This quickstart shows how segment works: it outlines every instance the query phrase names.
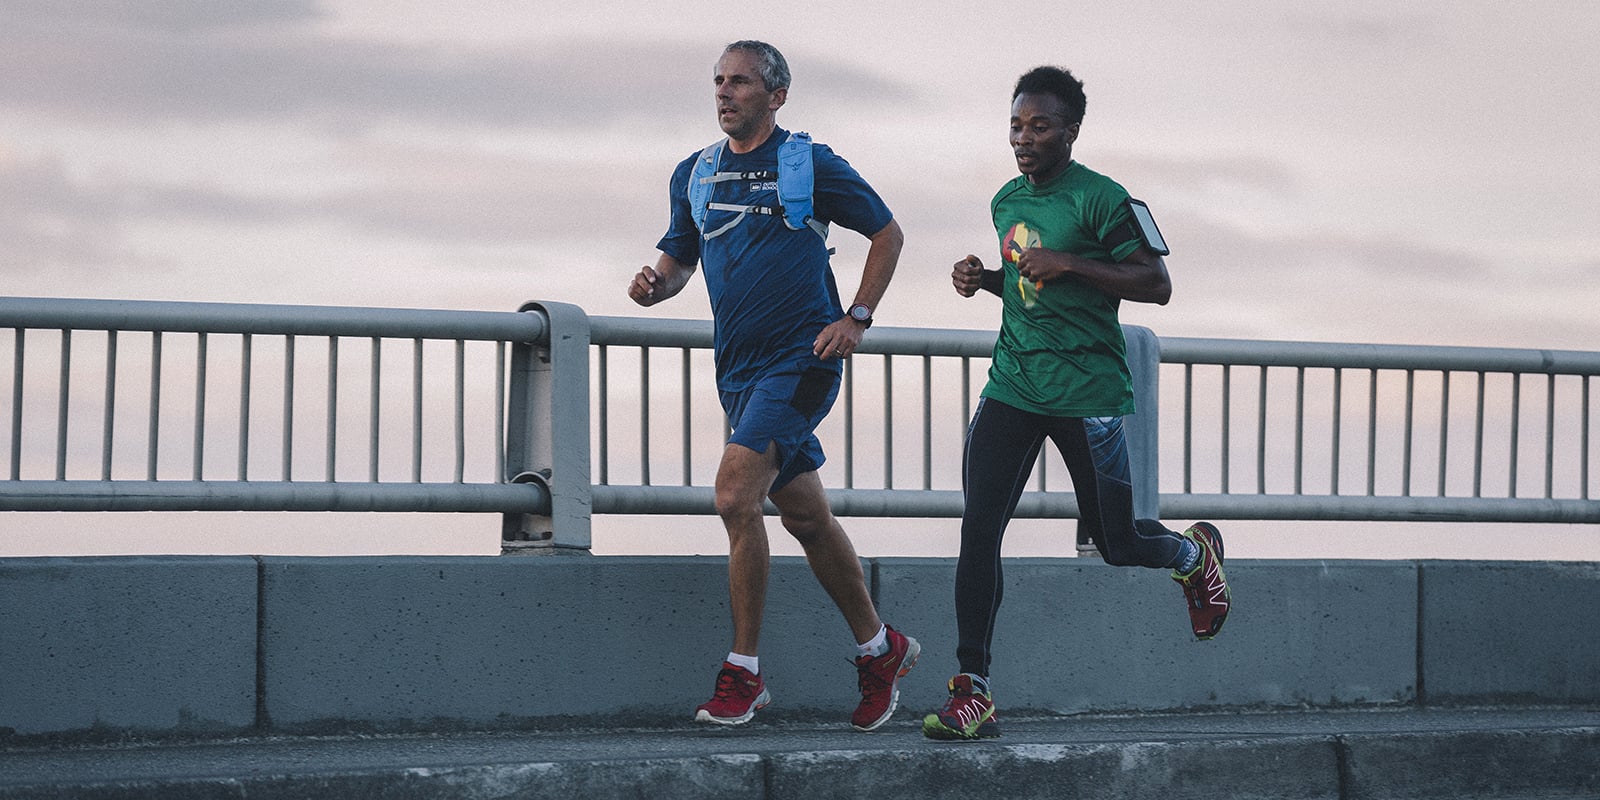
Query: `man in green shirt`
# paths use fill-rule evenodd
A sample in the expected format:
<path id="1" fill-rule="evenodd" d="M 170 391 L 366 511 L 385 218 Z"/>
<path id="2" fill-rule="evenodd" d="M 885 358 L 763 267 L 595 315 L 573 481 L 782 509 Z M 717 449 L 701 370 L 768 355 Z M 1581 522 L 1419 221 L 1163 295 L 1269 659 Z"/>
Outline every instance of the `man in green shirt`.
<path id="1" fill-rule="evenodd" d="M 1046 438 L 1055 443 L 1073 480 L 1081 521 L 1109 564 L 1169 569 L 1184 591 L 1195 636 L 1206 640 L 1220 632 L 1231 598 L 1222 569 L 1222 538 L 1215 527 L 1203 521 L 1178 534 L 1155 520 L 1136 519 L 1122 418 L 1135 408 L 1118 311 L 1121 300 L 1166 304 L 1172 288 L 1163 259 L 1148 246 L 1131 217 L 1128 194 L 1119 184 L 1071 159 L 1086 105 L 1081 83 L 1064 69 L 1040 66 L 1021 77 L 1012 96 L 1010 142 L 1020 175 L 1001 188 L 990 204 L 1000 242 L 1002 269 L 988 271 L 974 254 L 956 262 L 951 279 L 958 293 L 969 298 L 981 288 L 1002 298 L 1002 319 L 988 380 L 968 431 L 962 471 L 965 501 L 956 584 L 959 674 L 949 682 L 950 698 L 943 709 L 924 718 L 924 734 L 934 739 L 976 739 L 1000 735 L 989 685 L 992 633 L 1002 594 L 1000 541 Z"/>

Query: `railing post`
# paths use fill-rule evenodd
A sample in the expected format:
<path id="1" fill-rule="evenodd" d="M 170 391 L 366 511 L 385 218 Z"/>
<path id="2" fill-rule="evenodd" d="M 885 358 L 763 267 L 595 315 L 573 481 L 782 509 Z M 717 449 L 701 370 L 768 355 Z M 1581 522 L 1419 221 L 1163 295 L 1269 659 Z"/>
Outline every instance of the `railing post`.
<path id="1" fill-rule="evenodd" d="M 540 484 L 546 488 L 551 498 L 550 517 L 510 512 L 503 517 L 501 553 L 587 553 L 591 546 L 590 422 L 589 371 L 590 322 L 586 314 L 578 306 L 551 302 L 524 303 L 520 312 L 540 314 L 547 320 L 548 341 L 516 344 L 512 346 L 506 439 L 506 482 Z"/>
<path id="2" fill-rule="evenodd" d="M 1160 519 L 1159 493 L 1159 474 L 1160 340 L 1150 329 L 1140 326 L 1124 326 L 1124 332 L 1127 343 L 1127 355 L 1133 381 L 1137 413 L 1125 418 L 1125 432 L 1130 450 L 1130 465 L 1134 487 L 1134 509 L 1136 518 Z"/>
<path id="3" fill-rule="evenodd" d="M 1123 428 L 1129 455 L 1133 494 L 1134 515 L 1136 519 L 1160 519 L 1159 498 L 1159 395 L 1160 345 L 1158 337 L 1150 329 L 1140 326 L 1124 325 L 1123 330 L 1126 343 L 1126 355 L 1131 375 L 1137 412 L 1124 417 Z M 1098 551 L 1083 531 L 1080 522 L 1077 540 L 1079 555 L 1098 555 Z"/>

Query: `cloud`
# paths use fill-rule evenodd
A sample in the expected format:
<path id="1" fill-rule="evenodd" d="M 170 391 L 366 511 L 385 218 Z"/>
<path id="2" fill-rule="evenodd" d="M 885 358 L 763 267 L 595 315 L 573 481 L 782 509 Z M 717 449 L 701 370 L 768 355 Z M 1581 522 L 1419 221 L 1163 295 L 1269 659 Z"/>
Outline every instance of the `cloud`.
<path id="1" fill-rule="evenodd" d="M 104 267 L 118 258 L 118 220 L 123 202 L 117 191 L 88 186 L 70 178 L 59 159 L 45 158 L 28 160 L 0 157 L 0 272 L 16 274 L 35 269 L 65 265 Z"/>
<path id="2" fill-rule="evenodd" d="M 1289 12 L 1285 15 L 1283 29 L 1291 36 L 1327 47 L 1355 47 L 1376 49 L 1394 47 L 1416 46 L 1420 40 L 1438 41 L 1439 37 L 1437 21 L 1427 16 L 1427 11 L 1397 5 L 1383 7 L 1377 11 L 1340 6 L 1336 8 L 1318 9 L 1310 6 Z"/>
<path id="3" fill-rule="evenodd" d="M 1533 268 L 1514 255 L 1443 248 L 1394 236 L 1360 236 L 1336 232 L 1281 233 L 1249 231 L 1197 212 L 1177 211 L 1161 219 L 1175 252 L 1167 259 L 1174 283 L 1174 300 L 1165 310 L 1124 303 L 1124 316 L 1154 327 L 1160 335 L 1479 346 L 1537 346 L 1588 350 L 1600 338 L 1600 321 L 1589 310 L 1600 303 L 1600 262 Z M 1551 294 L 1551 286 L 1561 286 L 1559 298 Z"/>
<path id="4" fill-rule="evenodd" d="M 515 157 L 481 153 L 399 147 L 366 152 L 361 168 L 379 180 L 366 186 L 324 194 L 309 201 L 305 209 L 311 219 L 333 219 L 360 230 L 384 236 L 486 244 L 531 243 L 550 238 L 602 238 L 619 231 L 648 230 L 665 218 L 667 164 L 638 165 L 629 160 L 585 164 L 578 168 L 560 159 Z"/>
<path id="5" fill-rule="evenodd" d="M 1248 230 L 1205 214 L 1180 209 L 1166 215 L 1161 224 L 1175 251 L 1167 260 L 1174 284 L 1173 314 L 1160 314 L 1163 334 L 1256 338 L 1361 341 L 1475 341 L 1487 344 L 1482 327 L 1461 312 L 1481 303 L 1481 287 L 1496 280 L 1504 267 L 1474 252 L 1450 250 L 1395 237 L 1367 237 L 1329 231 L 1281 232 Z"/>
<path id="6" fill-rule="evenodd" d="M 0 27 L 0 112 L 18 123 L 0 132 L 0 269 L 16 274 L 227 259 L 267 237 L 327 237 L 359 249 L 417 247 L 422 256 L 458 247 L 538 247 L 555 240 L 642 239 L 646 250 L 665 223 L 665 181 L 672 162 L 713 137 L 710 72 L 722 38 L 638 40 L 591 31 L 553 37 L 375 37 L 383 32 L 360 26 L 353 35 L 319 0 L 178 0 L 153 4 L 22 0 L 7 4 L 7 23 Z M 909 102 L 915 91 L 827 53 L 807 56 L 797 81 L 836 110 Z"/>
<path id="7" fill-rule="evenodd" d="M 531 244 L 549 238 L 609 236 L 616 230 L 652 230 L 664 223 L 667 165 L 641 167 L 630 161 L 590 164 L 579 170 L 559 158 L 530 158 L 473 151 L 370 143 L 352 147 L 338 159 L 341 186 L 304 186 L 291 193 L 217 182 L 166 182 L 100 174 L 88 179 L 72 177 L 59 157 L 0 160 L 0 264 L 11 270 L 56 266 L 89 266 L 138 260 L 133 253 L 122 249 L 126 231 L 147 226 L 179 225 L 241 230 L 294 226 L 332 227 L 389 240 L 445 245 Z"/>
<path id="8" fill-rule="evenodd" d="M 46 116 L 96 125 L 125 125 L 152 122 L 218 123 L 305 120 L 343 128 L 396 120 L 436 125 L 548 127 L 665 124 L 708 119 L 710 71 L 717 45 L 572 38 L 554 47 L 479 46 L 366 41 L 331 36 L 304 22 L 318 19 L 318 9 L 303 2 L 209 4 L 195 0 L 154 10 L 99 2 L 77 12 L 29 2 L 20 18 L 0 34 L 0 104 Z M 882 97 L 908 97 L 912 91 L 841 61 L 808 65 L 806 80 L 822 84 L 832 100 L 866 102 Z M 685 64 L 704 64 L 705 84 L 685 80 Z"/>
<path id="9" fill-rule="evenodd" d="M 1179 157 L 1104 148 L 1088 157 L 1095 162 L 1093 166 L 1128 186 L 1147 187 L 1169 193 L 1202 193 L 1233 189 L 1288 195 L 1302 188 L 1304 183 L 1285 160 L 1264 155 L 1216 153 Z"/>
<path id="10" fill-rule="evenodd" d="M 323 16 L 315 0 L 165 0 L 153 3 L 129 3 L 118 0 L 76 0 L 70 3 L 62 3 L 51 0 L 11 0 L 7 5 L 8 24 L 16 31 L 41 31 L 66 27 L 79 31 L 115 29 L 134 29 L 185 33 L 210 29 L 313 21 Z"/>
<path id="11" fill-rule="evenodd" d="M 1335 294 L 1351 288 L 1366 293 L 1380 293 L 1386 284 L 1415 281 L 1438 285 L 1475 282 L 1493 279 L 1499 274 L 1496 263 L 1479 253 L 1445 249 L 1392 236 L 1359 235 L 1330 231 L 1294 232 L 1253 232 L 1192 212 L 1177 212 L 1162 220 L 1164 230 L 1171 228 L 1175 259 L 1201 257 L 1209 264 L 1228 264 L 1227 274 L 1221 277 L 1236 290 L 1270 292 L 1287 284 L 1323 284 Z"/>

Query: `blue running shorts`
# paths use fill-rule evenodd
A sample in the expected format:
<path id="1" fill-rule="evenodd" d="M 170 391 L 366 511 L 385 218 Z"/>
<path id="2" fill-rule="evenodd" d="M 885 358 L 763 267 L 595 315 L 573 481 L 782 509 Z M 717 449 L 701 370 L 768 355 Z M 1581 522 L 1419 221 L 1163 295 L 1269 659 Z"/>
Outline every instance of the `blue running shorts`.
<path id="1" fill-rule="evenodd" d="M 766 451 L 769 443 L 775 444 L 779 473 L 769 491 L 779 490 L 798 475 L 818 469 L 825 461 L 825 456 L 814 431 L 830 411 L 839 391 L 840 369 L 817 365 L 798 365 L 794 368 L 768 373 L 742 391 L 720 393 L 720 399 L 733 431 L 729 441 L 760 453 Z"/>

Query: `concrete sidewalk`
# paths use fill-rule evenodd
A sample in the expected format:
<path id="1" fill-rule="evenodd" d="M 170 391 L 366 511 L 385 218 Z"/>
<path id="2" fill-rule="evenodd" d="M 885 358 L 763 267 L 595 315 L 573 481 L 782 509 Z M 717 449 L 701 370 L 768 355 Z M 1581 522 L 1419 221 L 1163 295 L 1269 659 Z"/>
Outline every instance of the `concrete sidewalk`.
<path id="1" fill-rule="evenodd" d="M 395 798 L 859 798 L 885 794 L 916 798 L 1329 798 L 1600 798 L 1600 709 L 1578 708 L 1426 709 L 1004 718 L 1002 739 L 971 743 L 935 743 L 920 736 L 918 714 L 906 709 L 876 734 L 857 734 L 846 724 L 785 720 L 776 714 L 737 728 L 709 728 L 688 723 L 667 729 L 579 730 L 344 737 L 266 737 L 207 742 L 0 748 L 0 800 L 27 798 Z"/>

